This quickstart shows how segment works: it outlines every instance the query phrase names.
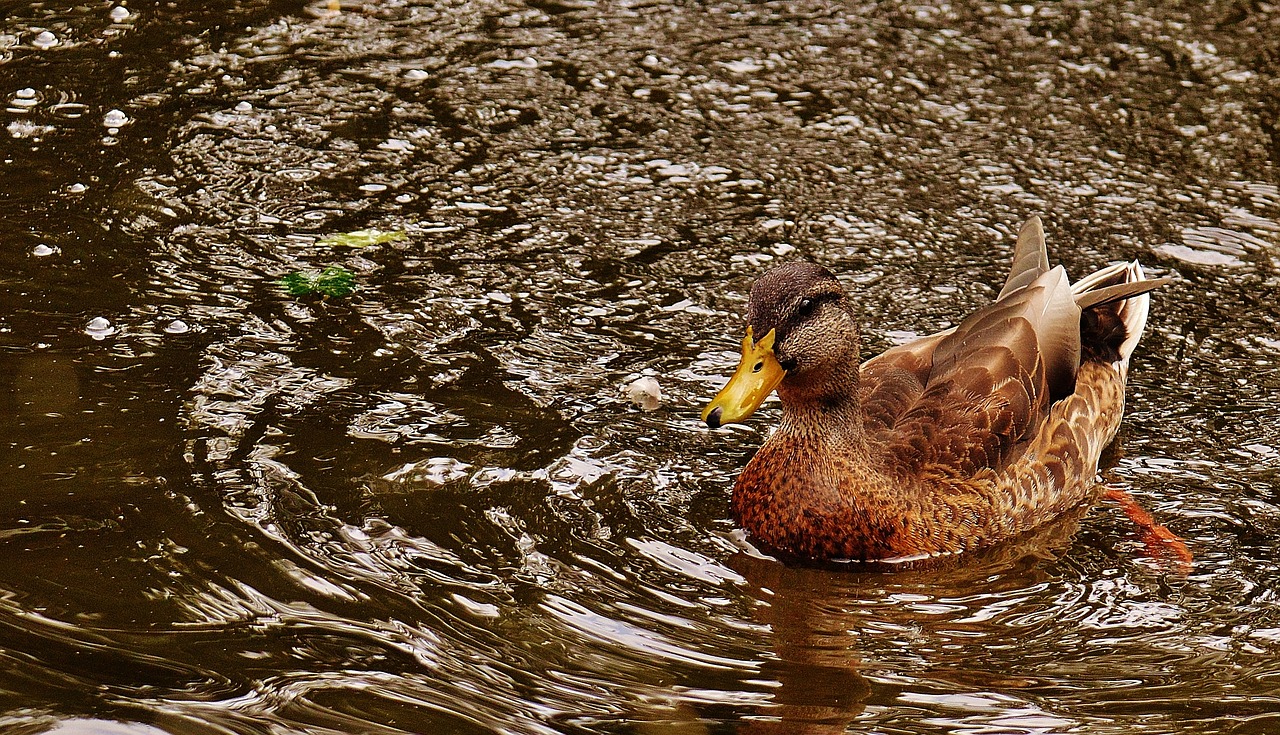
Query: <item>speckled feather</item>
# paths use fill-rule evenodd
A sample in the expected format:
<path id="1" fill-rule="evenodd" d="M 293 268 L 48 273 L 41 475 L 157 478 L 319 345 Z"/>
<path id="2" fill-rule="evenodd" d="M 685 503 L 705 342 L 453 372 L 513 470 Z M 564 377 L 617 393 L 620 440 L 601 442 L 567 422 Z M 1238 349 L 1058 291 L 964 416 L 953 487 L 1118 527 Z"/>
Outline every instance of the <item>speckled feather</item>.
<path id="1" fill-rule="evenodd" d="M 804 558 L 876 560 L 959 552 L 991 544 L 1024 532 L 1086 502 L 1092 495 L 1099 456 L 1119 428 L 1128 360 L 1146 320 L 1148 292 L 1165 281 L 1145 281 L 1137 263 L 1111 266 L 1071 286 L 1061 268 L 1049 269 L 1038 218 L 1025 225 L 1015 253 L 1015 267 L 997 301 L 967 317 L 957 328 L 892 349 L 859 366 L 856 311 L 835 278 L 812 264 L 790 264 L 765 275 L 753 289 L 749 316 L 755 335 L 778 329 L 775 353 L 788 372 L 778 389 L 783 405 L 782 423 L 746 467 L 735 486 L 732 503 L 735 518 L 765 547 Z"/>

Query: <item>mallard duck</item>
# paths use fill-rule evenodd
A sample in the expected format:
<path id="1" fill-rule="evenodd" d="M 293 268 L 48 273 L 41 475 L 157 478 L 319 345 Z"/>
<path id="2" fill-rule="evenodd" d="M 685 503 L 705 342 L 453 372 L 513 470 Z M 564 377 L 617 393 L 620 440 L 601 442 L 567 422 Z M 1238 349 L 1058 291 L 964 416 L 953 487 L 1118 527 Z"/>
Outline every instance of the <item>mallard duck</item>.
<path id="1" fill-rule="evenodd" d="M 1110 265 L 1072 284 L 1062 266 L 1049 267 L 1041 221 L 1034 216 L 1019 230 L 1012 271 L 995 301 L 971 314 L 954 328 L 895 347 L 861 364 L 857 309 L 830 271 L 809 262 L 787 263 L 765 273 L 751 288 L 746 335 L 737 372 L 701 415 L 711 428 L 747 419 L 776 388 L 782 404 L 781 424 L 751 459 L 735 484 L 731 501 L 734 518 L 761 546 L 784 555 L 816 560 L 905 560 L 967 551 L 1017 536 L 1091 499 L 1099 457 L 1120 426 L 1129 361 L 1145 326 L 1150 292 L 1170 279 L 1146 279 L 1138 261 Z"/>

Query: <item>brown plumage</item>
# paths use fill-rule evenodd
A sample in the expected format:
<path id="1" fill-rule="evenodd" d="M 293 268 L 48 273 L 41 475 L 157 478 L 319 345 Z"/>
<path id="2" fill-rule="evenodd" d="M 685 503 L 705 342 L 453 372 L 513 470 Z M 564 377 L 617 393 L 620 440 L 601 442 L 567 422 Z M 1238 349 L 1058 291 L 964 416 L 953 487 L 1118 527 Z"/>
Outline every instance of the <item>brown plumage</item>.
<path id="1" fill-rule="evenodd" d="M 1099 455 L 1119 428 L 1129 359 L 1145 325 L 1151 291 L 1169 279 L 1145 280 L 1138 262 L 1110 265 L 1072 285 L 1061 267 L 1049 268 L 1040 220 L 1032 217 L 1019 234 L 1012 272 L 995 302 L 974 312 L 955 328 L 889 350 L 859 366 L 860 341 L 854 305 L 830 272 L 810 263 L 790 263 L 764 274 L 752 289 L 743 359 L 735 376 L 703 413 L 711 427 L 747 418 L 776 385 L 783 407 L 781 424 L 745 468 L 734 487 L 732 502 L 734 517 L 761 545 L 785 554 L 814 559 L 888 560 L 958 552 L 991 544 L 1026 531 L 1086 501 L 1093 487 Z"/>

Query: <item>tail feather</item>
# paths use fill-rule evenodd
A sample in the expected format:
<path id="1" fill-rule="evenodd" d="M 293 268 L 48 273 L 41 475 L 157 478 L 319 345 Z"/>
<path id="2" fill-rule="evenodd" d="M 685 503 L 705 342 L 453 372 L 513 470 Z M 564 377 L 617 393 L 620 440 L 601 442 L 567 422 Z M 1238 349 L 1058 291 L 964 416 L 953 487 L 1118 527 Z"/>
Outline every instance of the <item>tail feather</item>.
<path id="1" fill-rule="evenodd" d="M 1078 295 L 1076 302 L 1077 306 L 1083 309 L 1100 306 L 1127 299 L 1147 293 L 1171 282 L 1172 278 L 1165 277 L 1157 279 L 1150 279 L 1104 287 Z"/>
<path id="2" fill-rule="evenodd" d="M 1082 309 L 1081 335 L 1085 356 L 1113 363 L 1122 376 L 1127 374 L 1128 363 L 1143 333 L 1150 307 L 1149 292 L 1166 284 L 1171 278 L 1147 279 L 1140 264 L 1135 261 L 1109 266 L 1081 279 L 1071 287 L 1077 304 Z"/>
<path id="3" fill-rule="evenodd" d="M 1037 216 L 1032 216 L 1021 226 L 1015 247 L 1012 269 L 997 299 L 998 300 L 1015 291 L 1031 284 L 1041 275 L 1049 270 L 1045 238 L 1041 219 Z"/>

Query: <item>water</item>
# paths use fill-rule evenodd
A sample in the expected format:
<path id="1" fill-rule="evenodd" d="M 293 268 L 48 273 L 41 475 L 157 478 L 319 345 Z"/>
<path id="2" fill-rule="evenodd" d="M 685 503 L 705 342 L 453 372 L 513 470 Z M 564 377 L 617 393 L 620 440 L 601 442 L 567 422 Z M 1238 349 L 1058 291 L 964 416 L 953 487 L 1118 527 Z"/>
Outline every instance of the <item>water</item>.
<path id="1" fill-rule="evenodd" d="M 1280 222 L 1274 5 L 959 4 L 471 2 L 253 3 L 6 4 L 0 51 L 6 135 L 0 136 L 0 375 L 4 376 L 0 501 L 0 723 L 14 733 L 686 732 L 1265 733 L 1280 730 L 1279 420 Z M 1125 424 L 1105 474 L 1189 542 L 1197 562 L 1185 576 L 1151 558 L 1117 507 L 1105 503 L 1029 538 L 941 569 L 897 572 L 788 568 L 752 552 L 728 519 L 728 491 L 777 409 L 747 427 L 709 433 L 696 414 L 732 368 L 750 281 L 773 261 L 803 257 L 826 263 L 861 294 L 871 349 L 939 328 L 995 294 L 1021 220 L 1044 215 L 1052 256 L 1075 274 L 1124 257 L 1179 279 L 1154 297 L 1150 329 L 1136 357 Z M 276 283 L 286 273 L 338 264 L 355 274 L 361 290 L 343 300 L 290 299 Z M 657 377 L 664 402 L 652 413 L 635 408 L 624 389 L 643 376 Z M 324 237 L 371 228 L 407 236 L 367 247 L 325 244 Z"/>

